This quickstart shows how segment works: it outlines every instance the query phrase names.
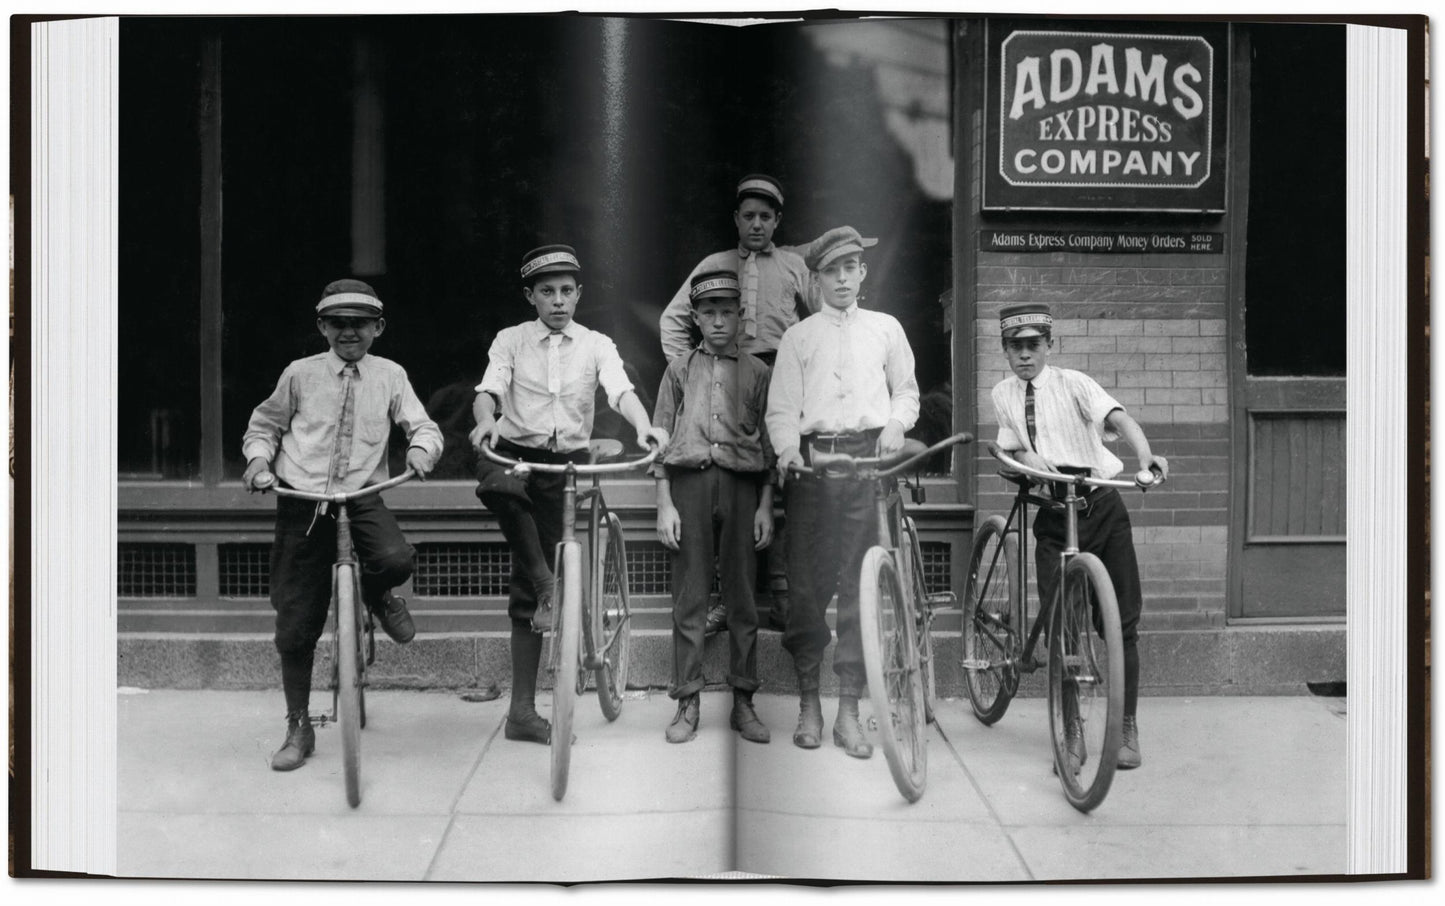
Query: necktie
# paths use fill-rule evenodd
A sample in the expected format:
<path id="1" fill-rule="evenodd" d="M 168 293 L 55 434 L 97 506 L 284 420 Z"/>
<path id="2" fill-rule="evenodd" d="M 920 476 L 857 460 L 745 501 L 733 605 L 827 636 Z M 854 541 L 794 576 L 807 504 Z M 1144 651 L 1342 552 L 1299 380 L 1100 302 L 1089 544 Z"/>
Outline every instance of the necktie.
<path id="1" fill-rule="evenodd" d="M 757 312 L 759 281 L 759 275 L 757 259 L 758 253 L 753 252 L 745 259 L 743 279 L 743 302 L 741 318 L 745 335 L 750 338 L 755 338 L 757 334 Z"/>
<path id="2" fill-rule="evenodd" d="M 1036 418 L 1034 389 L 1030 380 L 1026 383 L 1025 406 L 1025 418 L 1030 447 L 1034 452 L 1038 452 L 1037 446 Z"/>
<path id="3" fill-rule="evenodd" d="M 347 363 L 342 372 L 342 382 L 341 391 L 342 403 L 338 421 L 336 440 L 330 464 L 328 478 L 328 487 L 338 485 L 344 478 L 348 471 L 354 433 L 354 380 L 359 375 L 356 363 Z"/>
<path id="4" fill-rule="evenodd" d="M 561 389 L 561 378 L 560 347 L 564 335 L 559 331 L 552 331 L 547 338 L 548 345 L 547 358 L 548 391 L 553 397 L 554 406 L 558 401 Z M 557 446 L 557 429 L 554 416 L 554 427 L 553 432 L 547 443 L 547 449 L 555 450 Z"/>

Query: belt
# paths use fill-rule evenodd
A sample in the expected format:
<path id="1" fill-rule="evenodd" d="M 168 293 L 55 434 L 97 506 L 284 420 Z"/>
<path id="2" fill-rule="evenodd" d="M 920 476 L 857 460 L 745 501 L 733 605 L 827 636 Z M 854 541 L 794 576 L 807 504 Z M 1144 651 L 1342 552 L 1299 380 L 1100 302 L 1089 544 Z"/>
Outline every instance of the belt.
<path id="1" fill-rule="evenodd" d="M 803 450 L 815 449 L 821 452 L 835 453 L 839 452 L 850 453 L 871 453 L 878 437 L 881 433 L 881 429 L 868 429 L 858 432 L 804 434 L 801 438 Z"/>

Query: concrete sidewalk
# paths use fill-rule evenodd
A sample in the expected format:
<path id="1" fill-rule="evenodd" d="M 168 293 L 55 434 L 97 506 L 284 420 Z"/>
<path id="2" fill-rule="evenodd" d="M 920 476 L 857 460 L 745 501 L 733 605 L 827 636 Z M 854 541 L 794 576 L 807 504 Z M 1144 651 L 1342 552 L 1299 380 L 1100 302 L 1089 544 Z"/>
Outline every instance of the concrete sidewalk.
<path id="1" fill-rule="evenodd" d="M 804 752 L 790 744 L 798 704 L 792 696 L 758 695 L 759 712 L 775 737 L 768 746 L 743 743 L 727 728 L 728 692 L 704 693 L 699 738 L 683 746 L 667 745 L 662 735 L 675 707 L 662 693 L 630 693 L 619 721 L 608 725 L 591 695 L 578 700 L 569 790 L 560 804 L 550 797 L 548 749 L 502 738 L 506 700 L 468 704 L 452 693 L 375 691 L 367 695 L 368 726 L 363 734 L 362 804 L 353 811 L 344 800 L 338 729 L 318 729 L 316 755 L 295 773 L 273 773 L 267 763 L 285 733 L 280 692 L 122 691 L 119 699 L 118 870 L 123 877 L 557 881 L 699 876 L 733 870 L 802 878 L 877 880 L 1012 881 L 1096 878 L 1183 878 L 1332 874 L 1346 871 L 1344 700 L 1298 697 L 1144 698 L 1139 706 L 1144 768 L 1118 774 L 1107 800 L 1089 816 L 1068 806 L 1050 769 L 1045 701 L 1018 699 L 994 728 L 977 723 L 966 700 L 943 700 L 928 734 L 928 791 L 911 806 L 895 790 L 881 751 L 868 761 L 849 758 L 837 747 Z M 837 700 L 824 700 L 829 740 Z M 318 692 L 315 711 L 331 701 Z"/>

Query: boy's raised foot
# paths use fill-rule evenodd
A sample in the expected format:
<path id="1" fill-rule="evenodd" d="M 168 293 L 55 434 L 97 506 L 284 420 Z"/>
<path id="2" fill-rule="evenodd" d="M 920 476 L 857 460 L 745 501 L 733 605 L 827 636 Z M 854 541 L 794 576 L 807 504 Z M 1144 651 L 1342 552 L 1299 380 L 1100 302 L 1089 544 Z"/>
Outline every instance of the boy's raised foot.
<path id="1" fill-rule="evenodd" d="M 379 605 L 370 610 L 385 632 L 393 641 L 403 644 L 410 642 L 415 636 L 414 622 L 409 612 L 405 598 L 388 591 Z"/>

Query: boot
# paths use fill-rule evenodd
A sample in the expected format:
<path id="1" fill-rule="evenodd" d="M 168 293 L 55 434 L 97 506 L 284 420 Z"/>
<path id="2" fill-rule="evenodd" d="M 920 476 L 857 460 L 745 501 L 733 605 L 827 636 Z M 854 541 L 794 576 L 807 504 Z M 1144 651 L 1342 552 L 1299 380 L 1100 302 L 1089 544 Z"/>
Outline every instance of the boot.
<path id="1" fill-rule="evenodd" d="M 1068 767 L 1072 775 L 1077 776 L 1087 759 L 1087 751 L 1084 736 L 1082 722 L 1079 718 L 1075 717 L 1066 722 L 1065 733 L 1065 745 Z M 1054 764 L 1054 773 L 1058 775 L 1058 765 Z"/>
<path id="2" fill-rule="evenodd" d="M 550 743 L 551 724 L 535 712 L 535 690 L 543 639 L 532 631 L 529 620 L 518 620 L 513 623 L 511 634 L 512 678 L 511 702 L 504 728 L 504 737 L 510 740 L 535 742 L 545 745 Z"/>
<path id="3" fill-rule="evenodd" d="M 289 771 L 297 769 L 305 763 L 306 758 L 314 752 L 315 742 L 315 734 L 306 710 L 287 712 L 287 733 L 282 748 L 272 756 L 271 769 L 278 771 Z"/>
<path id="4" fill-rule="evenodd" d="M 873 748 L 866 738 L 859 720 L 858 701 L 857 696 L 840 696 L 839 701 L 838 713 L 833 731 L 833 744 L 844 748 L 847 754 L 853 757 L 864 759 L 871 757 Z"/>
<path id="5" fill-rule="evenodd" d="M 677 710 L 672 722 L 665 731 L 666 740 L 670 743 L 685 743 L 695 738 L 699 720 L 699 695 L 695 693 L 683 697 L 678 700 Z"/>
<path id="6" fill-rule="evenodd" d="M 793 738 L 794 745 L 807 749 L 814 749 L 820 747 L 823 728 L 823 719 L 818 688 L 805 689 L 800 694 L 800 716 Z"/>
<path id="7" fill-rule="evenodd" d="M 1123 719 L 1123 738 L 1117 761 L 1117 768 L 1125 770 L 1141 767 L 1142 762 L 1138 734 L 1137 721 L 1135 715 L 1126 715 Z"/>
<path id="8" fill-rule="evenodd" d="M 734 690 L 734 700 L 730 720 L 731 728 L 739 732 L 744 740 L 765 744 L 770 742 L 770 732 L 757 715 L 753 705 L 751 691 Z"/>

